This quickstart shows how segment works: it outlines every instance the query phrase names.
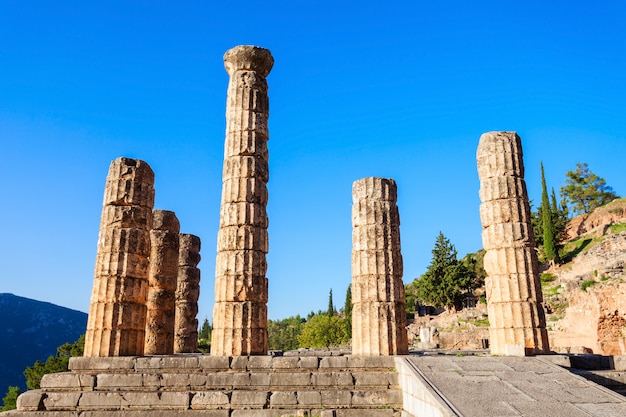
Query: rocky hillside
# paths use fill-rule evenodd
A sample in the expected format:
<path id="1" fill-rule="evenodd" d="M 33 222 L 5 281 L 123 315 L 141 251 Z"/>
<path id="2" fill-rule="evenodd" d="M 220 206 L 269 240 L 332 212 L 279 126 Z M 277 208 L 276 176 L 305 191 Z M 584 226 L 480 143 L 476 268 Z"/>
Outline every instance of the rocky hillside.
<path id="1" fill-rule="evenodd" d="M 45 361 L 48 356 L 56 355 L 56 348 L 65 343 L 74 343 L 86 330 L 87 314 L 48 303 L 21 297 L 6 293 L 0 293 L 0 399 L 7 392 L 8 386 L 18 385 L 23 391 L 26 387 L 23 372 L 26 367 L 32 365 L 36 360 Z"/>
<path id="2" fill-rule="evenodd" d="M 610 354 L 626 354 L 626 276 L 624 268 L 626 261 L 626 199 L 618 199 L 585 215 L 578 216 L 570 221 L 567 228 L 568 240 L 564 243 L 564 263 L 542 273 L 542 284 L 546 306 L 551 348 L 558 352 Z"/>
<path id="3" fill-rule="evenodd" d="M 626 263 L 626 198 L 614 201 L 587 214 L 575 217 L 569 222 L 563 247 L 563 264 L 542 271 L 541 279 L 551 350 L 563 353 L 593 353 L 609 355 L 626 354 L 626 272 L 624 268 Z M 479 303 L 477 307 L 456 313 L 444 313 L 435 316 L 417 317 L 409 327 L 409 336 L 415 348 L 429 348 L 437 346 L 444 349 L 479 349 L 485 346 L 485 340 L 489 337 L 486 305 Z"/>

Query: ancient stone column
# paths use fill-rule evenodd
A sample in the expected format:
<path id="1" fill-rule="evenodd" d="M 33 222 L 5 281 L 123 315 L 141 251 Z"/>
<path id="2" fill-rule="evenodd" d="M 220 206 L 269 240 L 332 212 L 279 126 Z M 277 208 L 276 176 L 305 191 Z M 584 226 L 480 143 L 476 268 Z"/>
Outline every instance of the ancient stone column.
<path id="1" fill-rule="evenodd" d="M 153 227 L 150 232 L 151 244 L 148 297 L 147 306 L 146 330 L 144 355 L 162 355 L 174 353 L 175 296 L 177 284 L 179 257 L 179 238 L 180 224 L 174 212 L 162 210 L 153 210 Z"/>
<path id="2" fill-rule="evenodd" d="M 352 267 L 352 355 L 397 355 L 408 354 L 404 287 L 402 279 L 403 271 L 399 228 L 400 222 L 398 209 L 396 204 L 397 190 L 395 180 L 371 177 L 354 181 L 352 189 L 353 202 L 352 215 L 353 232 Z"/>
<path id="3" fill-rule="evenodd" d="M 485 250 L 484 267 L 487 273 L 486 284 L 486 293 L 490 326 L 490 348 L 492 354 L 519 356 L 531 354 L 548 353 L 549 349 L 535 246 L 524 174 L 521 140 L 515 132 L 490 132 L 482 135 L 477 151 L 478 172 L 480 180 L 480 215 L 483 229 L 482 234 L 483 246 Z"/>
<path id="4" fill-rule="evenodd" d="M 174 343 L 174 353 L 194 353 L 198 351 L 198 321 L 196 317 L 198 312 L 198 302 L 200 290 L 200 270 L 196 267 L 201 258 L 200 256 L 201 242 L 199 237 L 191 234 L 180 234 L 179 266 L 178 271 L 178 280 L 176 294 L 175 334 Z"/>
<path id="5" fill-rule="evenodd" d="M 154 202 L 154 173 L 147 163 L 136 159 L 118 158 L 111 163 L 106 181 L 93 284 L 85 342 L 84 356 L 93 357 L 143 355 L 144 343 L 146 321 L 150 246 L 150 230 L 152 226 L 152 209 Z"/>
<path id="6" fill-rule="evenodd" d="M 226 52 L 224 56 L 225 67 L 230 77 L 227 100 L 225 154 L 216 269 L 215 298 L 211 354 L 220 356 L 254 355 L 267 354 L 267 300 L 266 255 L 268 251 L 267 219 L 266 206 L 268 197 L 266 184 L 269 178 L 268 169 L 268 118 L 269 108 L 266 77 L 272 68 L 274 60 L 268 50 L 252 46 L 238 46 Z"/>

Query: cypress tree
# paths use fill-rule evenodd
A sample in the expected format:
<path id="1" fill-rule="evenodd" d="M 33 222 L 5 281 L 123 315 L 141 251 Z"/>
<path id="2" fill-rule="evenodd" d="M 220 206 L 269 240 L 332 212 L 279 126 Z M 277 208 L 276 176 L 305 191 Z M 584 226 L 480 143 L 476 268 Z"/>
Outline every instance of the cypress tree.
<path id="1" fill-rule="evenodd" d="M 352 296 L 351 285 L 350 283 L 347 289 L 344 307 L 346 326 L 346 331 L 349 337 L 351 337 L 352 323 Z"/>
<path id="2" fill-rule="evenodd" d="M 327 314 L 329 316 L 334 316 L 336 312 L 333 301 L 332 288 L 330 290 L 329 297 L 329 301 L 328 305 Z"/>
<path id="3" fill-rule="evenodd" d="M 542 212 L 543 234 L 543 246 L 546 259 L 552 262 L 559 262 L 559 259 L 556 241 L 556 236 L 554 222 L 554 217 L 547 190 L 543 165 L 541 162 L 542 199 L 541 208 Z"/>

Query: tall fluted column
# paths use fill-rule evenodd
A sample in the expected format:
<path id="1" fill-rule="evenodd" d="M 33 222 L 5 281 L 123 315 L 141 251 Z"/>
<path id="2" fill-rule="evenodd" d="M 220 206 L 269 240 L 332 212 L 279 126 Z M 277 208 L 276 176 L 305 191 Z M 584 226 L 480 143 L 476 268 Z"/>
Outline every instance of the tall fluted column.
<path id="1" fill-rule="evenodd" d="M 214 328 L 212 333 L 211 354 L 219 356 L 253 355 L 266 354 L 268 349 L 267 332 L 267 295 L 266 256 L 268 245 L 266 204 L 268 197 L 266 184 L 269 178 L 268 169 L 268 118 L 269 108 L 266 77 L 272 68 L 274 60 L 268 50 L 252 46 L 238 46 L 224 53 L 225 68 L 230 77 L 227 100 L 225 154 L 216 268 L 215 301 L 213 317 Z"/>
<path id="2" fill-rule="evenodd" d="M 352 189 L 353 202 L 352 215 L 353 230 L 352 269 L 352 355 L 399 355 L 408 353 L 404 287 L 402 279 L 403 269 L 399 228 L 400 222 L 398 209 L 396 204 L 397 188 L 394 179 L 370 177 L 354 181 Z"/>
<path id="3" fill-rule="evenodd" d="M 514 132 L 489 132 L 481 136 L 477 152 L 477 160 L 480 183 L 480 215 L 483 229 L 482 234 L 483 246 L 485 250 L 484 267 L 487 273 L 486 284 L 486 293 L 490 326 L 490 348 L 492 354 L 518 356 L 530 354 L 548 353 L 549 349 L 544 311 L 542 305 L 542 297 L 530 210 L 524 178 L 523 156 L 520 137 Z"/>
<path id="4" fill-rule="evenodd" d="M 201 242 L 199 237 L 191 234 L 180 234 L 180 242 L 178 280 L 176 294 L 175 334 L 174 345 L 174 353 L 194 353 L 198 351 L 198 322 L 197 318 L 198 308 L 198 302 L 200 290 L 200 269 L 196 268 L 201 258 L 200 254 Z"/>
<path id="5" fill-rule="evenodd" d="M 154 173 L 147 163 L 139 160 L 124 158 L 118 158 L 111 163 L 106 181 L 94 277 L 85 342 L 84 356 L 91 357 L 143 355 L 146 320 L 150 242 L 150 231 L 152 224 L 152 209 L 154 202 Z"/>
<path id="6" fill-rule="evenodd" d="M 153 210 L 153 227 L 150 232 L 151 242 L 149 285 L 147 305 L 146 331 L 144 355 L 162 355 L 174 353 L 175 296 L 178 275 L 179 241 L 180 224 L 174 212 L 162 210 Z"/>

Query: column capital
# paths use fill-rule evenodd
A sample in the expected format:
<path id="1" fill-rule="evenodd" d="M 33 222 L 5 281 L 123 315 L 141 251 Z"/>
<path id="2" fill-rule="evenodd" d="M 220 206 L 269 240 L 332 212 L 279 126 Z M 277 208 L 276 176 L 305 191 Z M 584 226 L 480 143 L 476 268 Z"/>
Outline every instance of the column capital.
<path id="1" fill-rule="evenodd" d="M 273 68 L 274 60 L 269 50 L 261 47 L 246 45 L 240 45 L 228 50 L 224 55 L 225 68 L 229 75 L 233 75 L 237 71 L 241 70 L 258 72 L 257 73 L 265 78 Z"/>

